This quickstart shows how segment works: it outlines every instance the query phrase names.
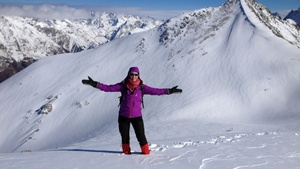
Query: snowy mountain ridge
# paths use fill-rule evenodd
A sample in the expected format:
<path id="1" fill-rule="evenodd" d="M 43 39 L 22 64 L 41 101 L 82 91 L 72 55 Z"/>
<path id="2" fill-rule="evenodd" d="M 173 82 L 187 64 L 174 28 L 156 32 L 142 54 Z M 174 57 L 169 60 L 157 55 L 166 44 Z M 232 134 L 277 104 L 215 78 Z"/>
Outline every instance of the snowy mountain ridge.
<path id="1" fill-rule="evenodd" d="M 180 40 L 184 37 L 190 35 L 195 41 L 199 41 L 199 45 L 207 39 L 213 37 L 215 34 L 228 20 L 230 17 L 228 16 L 234 12 L 230 7 L 235 2 L 229 1 L 222 6 L 217 8 L 208 8 L 197 10 L 191 13 L 186 14 L 179 16 L 176 18 L 172 18 L 168 20 L 158 28 L 163 32 L 160 38 L 160 42 L 164 44 L 166 47 L 170 44 L 175 43 L 185 43 Z M 184 48 L 184 45 L 180 44 L 178 47 Z M 194 36 L 195 31 L 198 33 Z"/>
<path id="2" fill-rule="evenodd" d="M 230 0 L 221 7 L 202 9 L 173 18 L 157 28 L 111 41 L 94 49 L 81 52 L 58 55 L 41 59 L 22 71 L 0 84 L 0 153 L 2 166 L 9 169 L 24 168 L 81 168 L 202 168 L 280 168 L 298 168 L 300 159 L 299 142 L 300 98 L 300 50 L 298 46 L 275 34 L 257 15 L 249 0 Z M 140 76 L 145 84 L 155 87 L 172 87 L 177 85 L 184 90 L 182 94 L 157 97 L 144 95 L 145 110 L 143 108 L 143 117 L 151 152 L 151 156 L 140 156 L 138 143 L 133 135 L 131 140 L 133 156 L 121 156 L 117 119 L 118 115 L 118 97 L 121 93 L 106 93 L 82 84 L 81 80 L 90 76 L 95 80 L 107 84 L 113 84 L 124 80 L 130 66 L 139 66 Z M 278 24 L 278 28 L 284 36 L 291 34 L 284 25 Z"/>
<path id="3" fill-rule="evenodd" d="M 284 39 L 288 41 L 293 44 L 297 45 L 300 49 L 300 27 L 295 21 L 291 20 L 283 20 L 275 16 L 273 16 L 271 12 L 266 7 L 259 3 L 258 3 L 254 0 L 248 0 L 246 1 L 249 7 L 256 15 L 275 35 Z"/>
<path id="4" fill-rule="evenodd" d="M 167 20 L 160 28 L 164 31 L 161 37 L 160 41 L 164 43 L 166 41 L 172 42 L 174 38 L 181 35 L 184 36 L 188 33 L 180 31 L 185 27 L 189 27 L 187 30 L 191 30 L 196 31 L 200 28 L 194 25 L 196 22 L 201 25 L 204 23 L 210 22 L 209 26 L 204 28 L 203 35 L 201 35 L 203 41 L 211 36 L 213 36 L 213 32 L 218 30 L 228 19 L 228 13 L 232 13 L 228 7 L 233 3 L 242 3 L 239 1 L 232 0 L 234 1 L 229 0 L 225 4 L 218 8 L 209 8 L 193 11 L 195 12 L 185 15 L 179 16 L 179 20 L 174 18 Z M 251 10 L 259 19 L 263 23 L 277 36 L 283 38 L 291 43 L 297 45 L 300 49 L 300 27 L 296 23 L 291 20 L 283 20 L 275 16 L 265 7 L 259 3 L 254 0 L 245 1 Z M 212 16 L 215 12 L 219 16 Z M 168 37 L 171 35 L 176 37 Z M 200 38 L 200 37 L 195 37 L 195 39 Z M 171 22 L 175 20 L 176 23 Z"/>

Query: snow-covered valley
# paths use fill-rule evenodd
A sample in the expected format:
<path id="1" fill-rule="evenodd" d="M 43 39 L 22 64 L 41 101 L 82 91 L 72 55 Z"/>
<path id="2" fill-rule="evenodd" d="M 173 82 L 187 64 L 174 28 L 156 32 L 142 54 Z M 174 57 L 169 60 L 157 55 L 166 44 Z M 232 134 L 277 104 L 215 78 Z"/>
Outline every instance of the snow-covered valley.
<path id="1" fill-rule="evenodd" d="M 159 27 L 145 32 L 133 34 L 107 43 L 95 49 L 77 53 L 57 55 L 39 60 L 9 79 L 0 84 L 0 153 L 0 168 L 8 169 L 27 168 L 76 168 L 80 169 L 107 168 L 218 168 L 271 168 L 300 168 L 300 104 L 300 58 L 299 39 L 292 37 L 300 31 L 287 22 L 272 20 L 272 24 L 266 25 L 259 16 L 268 16 L 265 10 L 261 13 L 256 13 L 261 7 L 252 0 L 229 0 L 224 5 L 217 8 L 202 9 L 170 19 Z M 143 114 L 147 138 L 149 142 L 151 151 L 150 155 L 141 155 L 138 143 L 133 132 L 131 134 L 132 155 L 121 155 L 121 140 L 118 129 L 118 97 L 121 93 L 105 93 L 82 84 L 81 80 L 90 76 L 95 80 L 107 84 L 113 84 L 124 80 L 130 66 L 139 66 L 141 78 L 145 84 L 155 87 L 165 87 L 170 88 L 176 85 L 183 89 L 183 93 L 159 97 L 144 96 L 145 107 Z M 277 34 L 270 28 L 277 27 Z M 278 32 L 283 36 L 278 36 Z"/>

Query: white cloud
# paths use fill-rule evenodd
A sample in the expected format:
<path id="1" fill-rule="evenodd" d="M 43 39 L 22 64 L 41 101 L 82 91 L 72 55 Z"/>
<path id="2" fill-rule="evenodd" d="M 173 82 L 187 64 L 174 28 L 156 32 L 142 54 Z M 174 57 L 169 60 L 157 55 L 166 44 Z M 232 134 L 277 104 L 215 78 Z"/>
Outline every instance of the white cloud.
<path id="1" fill-rule="evenodd" d="M 31 17 L 45 19 L 55 19 L 74 18 L 86 18 L 90 16 L 90 11 L 85 9 L 80 9 L 68 6 L 62 5 L 61 5 L 41 4 L 43 5 L 0 5 L 0 15 L 10 15 L 26 17 Z"/>
<path id="2" fill-rule="evenodd" d="M 95 11 L 96 13 L 111 12 L 121 14 L 126 14 L 135 15 L 143 17 L 149 17 L 147 16 L 153 17 L 157 19 L 168 19 L 181 14 L 185 11 L 162 11 L 148 10 L 140 8 L 118 7 L 78 7 L 70 6 L 55 4 L 13 4 L 15 5 L 7 4 L 2 4 L 0 7 L 0 15 L 16 16 L 29 17 L 44 19 L 67 19 L 65 18 L 72 19 L 89 18 L 91 15 L 91 11 Z"/>
<path id="3" fill-rule="evenodd" d="M 175 11 L 168 10 L 170 11 L 164 10 L 166 11 L 160 10 L 149 10 L 141 8 L 127 7 L 128 8 L 118 7 L 109 7 L 107 8 L 99 8 L 97 9 L 103 11 L 107 12 L 111 12 L 123 14 L 128 14 L 135 15 L 143 17 L 153 17 L 157 19 L 163 19 L 163 20 L 171 18 L 179 15 L 187 11 L 173 10 Z"/>

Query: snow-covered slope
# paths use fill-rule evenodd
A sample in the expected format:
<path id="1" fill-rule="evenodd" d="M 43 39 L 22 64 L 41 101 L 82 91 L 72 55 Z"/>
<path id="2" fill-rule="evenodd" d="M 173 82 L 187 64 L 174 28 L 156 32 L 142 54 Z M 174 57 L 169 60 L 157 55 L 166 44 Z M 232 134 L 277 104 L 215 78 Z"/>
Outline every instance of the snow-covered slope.
<path id="1" fill-rule="evenodd" d="M 300 50 L 297 45 L 297 39 L 284 39 L 293 33 L 289 30 L 293 26 L 277 25 L 283 37 L 279 37 L 257 14 L 256 4 L 249 0 L 230 0 L 220 7 L 201 9 L 169 20 L 158 28 L 146 32 L 134 34 L 108 43 L 95 49 L 73 54 L 65 54 L 41 59 L 6 81 L 0 84 L 0 151 L 7 154 L 1 154 L 1 162 L 7 168 L 25 167 L 30 168 L 104 168 L 185 168 L 235 168 L 250 167 L 273 168 L 297 168 L 299 164 L 299 157 L 300 83 Z M 154 87 L 172 87 L 176 85 L 183 89 L 183 94 L 157 97 L 144 96 L 145 107 L 143 114 L 148 138 L 152 152 L 150 156 L 120 156 L 120 138 L 117 127 L 118 97 L 120 93 L 105 93 L 82 84 L 80 80 L 89 76 L 103 83 L 110 84 L 120 82 L 125 77 L 130 66 L 139 66 L 144 83 Z M 132 135 L 132 149 L 139 152 L 138 144 Z M 19 151 L 37 151 L 25 155 L 20 153 L 8 154 Z M 50 148 L 54 151 L 45 151 Z"/>

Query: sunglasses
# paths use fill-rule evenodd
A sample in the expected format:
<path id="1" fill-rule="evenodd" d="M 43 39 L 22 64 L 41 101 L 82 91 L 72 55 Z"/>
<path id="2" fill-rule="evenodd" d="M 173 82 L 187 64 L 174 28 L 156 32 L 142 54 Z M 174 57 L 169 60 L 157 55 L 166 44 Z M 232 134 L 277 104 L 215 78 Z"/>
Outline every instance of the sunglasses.
<path id="1" fill-rule="evenodd" d="M 133 76 L 139 76 L 139 74 L 131 73 L 128 75 Z"/>

